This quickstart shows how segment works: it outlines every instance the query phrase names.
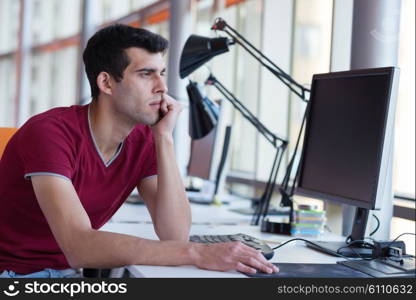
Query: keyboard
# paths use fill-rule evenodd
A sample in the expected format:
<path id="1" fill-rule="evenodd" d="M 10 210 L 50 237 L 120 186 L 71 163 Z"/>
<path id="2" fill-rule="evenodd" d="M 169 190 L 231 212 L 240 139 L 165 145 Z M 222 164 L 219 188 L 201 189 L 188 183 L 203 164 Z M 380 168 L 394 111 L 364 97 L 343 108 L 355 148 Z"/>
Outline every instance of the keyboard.
<path id="1" fill-rule="evenodd" d="M 274 251 L 264 242 L 260 240 L 249 235 L 238 233 L 240 234 L 220 235 L 194 235 L 190 236 L 190 241 L 200 243 L 216 243 L 231 242 L 238 241 L 257 250 L 260 250 L 264 257 L 269 260 L 273 257 Z"/>

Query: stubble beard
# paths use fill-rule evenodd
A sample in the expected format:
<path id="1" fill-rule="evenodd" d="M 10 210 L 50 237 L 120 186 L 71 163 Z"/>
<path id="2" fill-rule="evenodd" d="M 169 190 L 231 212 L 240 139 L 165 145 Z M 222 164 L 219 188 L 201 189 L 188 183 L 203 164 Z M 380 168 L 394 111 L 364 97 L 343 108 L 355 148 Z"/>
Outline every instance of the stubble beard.
<path id="1" fill-rule="evenodd" d="M 149 114 L 141 114 L 135 119 L 136 123 L 144 124 L 145 125 L 152 126 L 158 123 L 161 119 L 163 117 L 161 111 L 160 113 L 160 109 L 158 112 L 154 112 L 153 114 L 147 113 Z"/>

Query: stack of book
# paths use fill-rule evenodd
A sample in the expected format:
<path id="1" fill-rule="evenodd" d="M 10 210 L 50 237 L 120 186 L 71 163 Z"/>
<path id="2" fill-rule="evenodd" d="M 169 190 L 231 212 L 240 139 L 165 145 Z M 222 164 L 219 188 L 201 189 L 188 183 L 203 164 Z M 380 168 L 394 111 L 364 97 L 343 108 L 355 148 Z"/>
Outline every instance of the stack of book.
<path id="1" fill-rule="evenodd" d="M 294 218 L 293 223 L 291 229 L 291 234 L 295 236 L 313 237 L 317 237 L 323 233 L 326 219 L 325 210 L 303 209 L 298 209 L 294 211 Z"/>

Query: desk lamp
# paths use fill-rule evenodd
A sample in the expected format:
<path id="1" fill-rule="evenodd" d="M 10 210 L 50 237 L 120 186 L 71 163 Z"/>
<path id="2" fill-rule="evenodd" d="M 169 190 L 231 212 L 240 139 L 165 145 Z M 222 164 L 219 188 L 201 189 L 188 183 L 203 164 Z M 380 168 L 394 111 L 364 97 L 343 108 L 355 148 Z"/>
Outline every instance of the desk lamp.
<path id="1" fill-rule="evenodd" d="M 196 35 L 191 35 L 186 42 L 181 55 L 180 64 L 180 77 L 184 78 L 216 56 L 229 51 L 229 46 L 237 44 L 241 46 L 263 66 L 273 74 L 304 102 L 308 102 L 307 95 L 311 92 L 298 83 L 289 75 L 276 65 L 259 50 L 222 19 L 218 18 L 210 29 L 225 32 L 231 39 L 224 37 L 209 38 Z M 293 200 L 294 189 L 298 173 L 297 171 L 291 187 L 289 185 L 293 167 L 301 136 L 306 120 L 308 108 L 306 108 L 301 127 L 293 154 L 287 167 L 286 172 L 280 190 L 282 196 L 281 205 L 283 206 L 290 207 L 290 224 L 270 222 L 266 217 L 270 201 L 275 184 L 280 163 L 288 142 L 283 139 L 278 137 L 271 132 L 228 90 L 211 74 L 205 83 L 215 86 L 251 124 L 277 149 L 275 158 L 269 178 L 264 192 L 253 216 L 252 225 L 258 225 L 260 218 L 262 218 L 261 231 L 290 234 L 291 225 L 293 216 L 292 212 L 293 208 Z"/>

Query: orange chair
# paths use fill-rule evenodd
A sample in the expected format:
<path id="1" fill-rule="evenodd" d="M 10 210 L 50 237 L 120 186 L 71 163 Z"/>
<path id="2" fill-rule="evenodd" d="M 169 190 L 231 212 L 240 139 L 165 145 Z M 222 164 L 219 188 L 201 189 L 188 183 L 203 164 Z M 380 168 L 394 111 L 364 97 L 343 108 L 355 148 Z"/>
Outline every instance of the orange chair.
<path id="1" fill-rule="evenodd" d="M 0 128 L 0 160 L 3 153 L 8 142 L 13 135 L 17 130 L 19 128 Z"/>

